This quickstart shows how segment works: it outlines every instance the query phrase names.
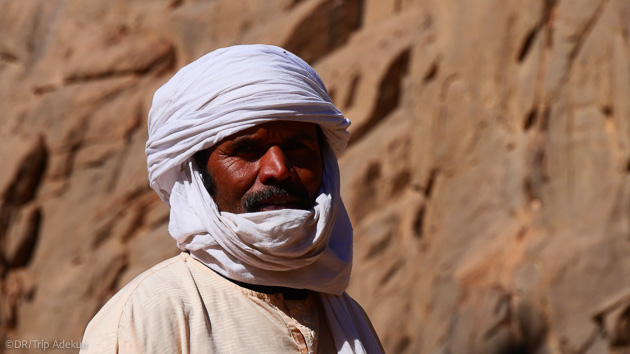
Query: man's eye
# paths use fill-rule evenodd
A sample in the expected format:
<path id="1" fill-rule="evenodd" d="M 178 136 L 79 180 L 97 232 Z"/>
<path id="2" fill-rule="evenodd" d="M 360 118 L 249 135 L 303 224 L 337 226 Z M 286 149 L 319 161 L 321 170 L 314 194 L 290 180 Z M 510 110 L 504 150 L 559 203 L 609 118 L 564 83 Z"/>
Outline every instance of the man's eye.
<path id="1" fill-rule="evenodd" d="M 251 145 L 243 145 L 238 147 L 233 150 L 231 155 L 240 157 L 249 158 L 253 158 L 260 155 L 261 153 L 261 149 L 255 146 Z"/>
<path id="2" fill-rule="evenodd" d="M 310 147 L 306 144 L 302 142 L 299 142 L 295 141 L 297 142 L 292 142 L 286 145 L 285 148 L 292 150 L 307 149 Z"/>
<path id="3" fill-rule="evenodd" d="M 233 154 L 237 155 L 244 154 L 252 154 L 257 152 L 259 150 L 253 146 L 247 145 L 243 145 L 245 146 L 240 146 L 236 148 L 233 150 Z"/>
<path id="4" fill-rule="evenodd" d="M 252 149 L 252 147 L 250 146 L 244 145 L 246 146 L 240 146 L 233 149 L 233 152 L 238 153 L 251 151 Z"/>

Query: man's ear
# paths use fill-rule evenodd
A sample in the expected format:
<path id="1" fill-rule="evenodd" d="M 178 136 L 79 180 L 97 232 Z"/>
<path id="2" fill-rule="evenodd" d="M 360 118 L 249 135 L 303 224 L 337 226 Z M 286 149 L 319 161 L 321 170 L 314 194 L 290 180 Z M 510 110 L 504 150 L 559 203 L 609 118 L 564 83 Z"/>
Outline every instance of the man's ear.
<path id="1" fill-rule="evenodd" d="M 210 149 L 207 149 L 196 152 L 193 157 L 193 160 L 197 167 L 202 177 L 202 181 L 206 190 L 207 190 L 210 196 L 214 198 L 216 194 L 216 184 L 213 178 L 208 171 L 207 166 L 208 160 L 210 156 Z"/>

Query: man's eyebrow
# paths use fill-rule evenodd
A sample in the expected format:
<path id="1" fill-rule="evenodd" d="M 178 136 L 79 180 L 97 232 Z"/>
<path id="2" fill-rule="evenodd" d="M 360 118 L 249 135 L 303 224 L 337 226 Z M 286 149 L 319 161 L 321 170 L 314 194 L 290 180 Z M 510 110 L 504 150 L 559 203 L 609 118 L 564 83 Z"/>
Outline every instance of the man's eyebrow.
<path id="1" fill-rule="evenodd" d="M 247 136 L 240 136 L 233 139 L 232 143 L 240 146 L 250 144 L 259 144 L 263 139 L 250 136 L 246 135 Z M 302 141 L 317 140 L 317 137 L 307 133 L 300 133 L 295 135 L 287 137 L 287 138 L 283 140 L 289 141 Z"/>
<path id="2" fill-rule="evenodd" d="M 301 133 L 290 137 L 289 138 L 289 139 L 302 140 L 317 139 L 317 134 Z"/>
<path id="3" fill-rule="evenodd" d="M 241 145 L 254 144 L 259 143 L 260 139 L 257 139 L 250 136 L 239 136 L 232 140 L 232 143 L 240 146 Z"/>
<path id="4" fill-rule="evenodd" d="M 310 134 L 306 133 L 301 133 L 296 135 L 288 137 L 286 140 L 290 141 L 294 141 L 317 140 L 317 136 L 315 135 Z"/>

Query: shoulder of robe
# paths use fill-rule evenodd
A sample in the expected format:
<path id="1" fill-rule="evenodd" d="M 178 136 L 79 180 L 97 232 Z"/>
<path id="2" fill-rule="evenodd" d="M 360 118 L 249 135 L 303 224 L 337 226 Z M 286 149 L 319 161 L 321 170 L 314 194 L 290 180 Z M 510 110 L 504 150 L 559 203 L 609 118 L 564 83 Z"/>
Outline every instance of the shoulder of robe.
<path id="1" fill-rule="evenodd" d="M 87 347 L 84 352 L 118 352 L 124 342 L 127 347 L 130 341 L 145 340 L 144 333 L 153 336 L 168 335 L 173 338 L 172 333 L 178 322 L 185 325 L 187 312 L 192 304 L 198 300 L 195 282 L 186 263 L 188 255 L 183 253 L 175 257 L 165 260 L 139 275 L 126 285 L 107 302 L 89 323 L 86 329 L 83 341 Z"/>
<path id="2" fill-rule="evenodd" d="M 385 353 L 385 351 L 378 335 L 367 313 L 363 307 L 353 298 L 346 293 L 347 297 L 356 307 L 359 311 L 364 320 L 367 324 L 375 339 L 379 348 L 380 348 L 381 352 L 381 353 Z"/>

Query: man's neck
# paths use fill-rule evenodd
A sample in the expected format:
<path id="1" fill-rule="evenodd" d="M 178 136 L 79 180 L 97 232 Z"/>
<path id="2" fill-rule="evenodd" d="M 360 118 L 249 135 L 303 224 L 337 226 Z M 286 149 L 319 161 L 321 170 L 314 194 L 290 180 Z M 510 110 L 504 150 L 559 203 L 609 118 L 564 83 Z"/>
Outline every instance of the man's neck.
<path id="1" fill-rule="evenodd" d="M 286 300 L 305 300 L 308 296 L 308 289 L 298 289 L 285 287 L 275 286 L 268 286 L 252 284 L 247 283 L 231 279 L 215 271 L 215 273 L 219 275 L 225 279 L 231 282 L 240 286 L 248 289 L 254 291 L 267 294 L 276 294 L 281 293 Z"/>

